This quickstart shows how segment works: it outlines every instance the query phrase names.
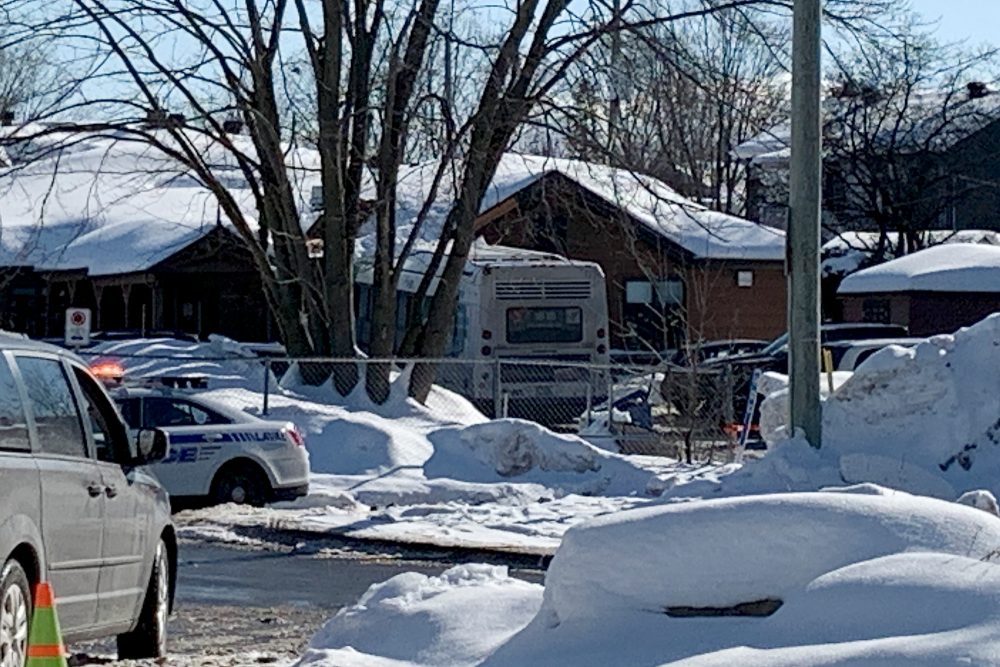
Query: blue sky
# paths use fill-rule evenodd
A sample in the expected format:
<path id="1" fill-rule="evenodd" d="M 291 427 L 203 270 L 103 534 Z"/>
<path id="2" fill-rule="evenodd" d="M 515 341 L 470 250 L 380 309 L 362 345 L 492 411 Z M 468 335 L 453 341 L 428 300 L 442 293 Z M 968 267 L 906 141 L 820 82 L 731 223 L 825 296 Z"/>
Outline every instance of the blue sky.
<path id="1" fill-rule="evenodd" d="M 984 44 L 1000 45 L 1000 34 L 997 29 L 1000 24 L 1000 0 L 911 0 L 911 7 L 930 21 L 938 21 L 937 37 L 946 42 L 965 42 L 967 46 L 976 46 Z"/>

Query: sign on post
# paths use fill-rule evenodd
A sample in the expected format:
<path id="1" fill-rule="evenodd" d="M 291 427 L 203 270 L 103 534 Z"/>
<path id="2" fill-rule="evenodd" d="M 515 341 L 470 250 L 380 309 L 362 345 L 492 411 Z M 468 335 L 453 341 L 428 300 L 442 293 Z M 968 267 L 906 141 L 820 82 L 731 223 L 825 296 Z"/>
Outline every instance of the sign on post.
<path id="1" fill-rule="evenodd" d="M 82 308 L 70 308 L 66 310 L 65 331 L 65 343 L 67 347 L 82 347 L 90 344 L 91 322 L 91 313 L 90 309 Z"/>

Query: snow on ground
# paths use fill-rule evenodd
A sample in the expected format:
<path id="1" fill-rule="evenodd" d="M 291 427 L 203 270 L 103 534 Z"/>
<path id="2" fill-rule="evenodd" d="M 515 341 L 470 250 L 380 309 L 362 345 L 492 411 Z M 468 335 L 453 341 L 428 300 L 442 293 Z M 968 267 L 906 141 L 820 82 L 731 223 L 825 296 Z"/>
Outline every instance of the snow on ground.
<path id="1" fill-rule="evenodd" d="M 549 666 L 664 665 L 704 666 L 755 665 L 991 665 L 1000 660 L 1000 565 L 994 562 L 1000 541 L 1000 518 L 970 507 L 869 486 L 832 492 L 775 495 L 674 504 L 606 516 L 569 531 L 551 565 L 544 587 L 514 581 L 498 568 L 465 565 L 433 578 L 406 573 L 374 587 L 355 605 L 338 612 L 315 637 L 300 664 L 315 667 Z M 770 616 L 733 616 L 740 605 L 765 601 L 757 610 Z"/>
<path id="2" fill-rule="evenodd" d="M 593 517 L 651 503 L 670 483 L 672 475 L 699 475 L 697 467 L 607 452 L 575 436 L 556 434 L 532 422 L 514 419 L 489 421 L 462 397 L 436 386 L 424 406 L 405 396 L 405 376 L 397 376 L 386 405 L 372 405 L 361 383 L 348 397 L 337 397 L 329 383 L 318 387 L 302 383 L 295 367 L 280 380 L 271 377 L 268 419 L 294 422 L 305 436 L 313 472 L 308 497 L 264 508 L 219 507 L 188 513 L 179 518 L 186 536 L 231 542 L 254 540 L 240 535 L 239 527 L 267 526 L 452 547 L 488 548 L 551 554 L 567 528 Z M 216 338 L 205 344 L 164 339 L 106 343 L 98 346 L 92 359 L 115 359 L 125 368 L 128 379 L 150 379 L 165 375 L 206 377 L 204 396 L 236 410 L 262 417 L 264 372 L 262 362 L 249 350 L 227 339 Z"/>

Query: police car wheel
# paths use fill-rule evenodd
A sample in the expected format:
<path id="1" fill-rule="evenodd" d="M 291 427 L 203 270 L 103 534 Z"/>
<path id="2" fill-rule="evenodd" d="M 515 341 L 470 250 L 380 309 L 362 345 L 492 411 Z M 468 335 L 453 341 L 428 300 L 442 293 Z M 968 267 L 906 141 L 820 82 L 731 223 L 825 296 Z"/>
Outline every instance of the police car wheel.
<path id="1" fill-rule="evenodd" d="M 136 630 L 117 636 L 117 644 L 119 659 L 128 660 L 165 657 L 166 650 L 167 623 L 170 611 L 170 571 L 165 542 L 160 540 L 155 553 L 152 573 Z"/>
<path id="2" fill-rule="evenodd" d="M 263 473 L 248 464 L 227 467 L 219 472 L 213 484 L 213 499 L 220 504 L 230 503 L 260 506 L 266 502 L 268 485 Z"/>
<path id="3" fill-rule="evenodd" d="M 0 667 L 21 667 L 25 666 L 29 626 L 29 618 L 32 606 L 28 579 L 23 569 L 17 561 L 11 559 L 3 567 L 0 577 Z"/>

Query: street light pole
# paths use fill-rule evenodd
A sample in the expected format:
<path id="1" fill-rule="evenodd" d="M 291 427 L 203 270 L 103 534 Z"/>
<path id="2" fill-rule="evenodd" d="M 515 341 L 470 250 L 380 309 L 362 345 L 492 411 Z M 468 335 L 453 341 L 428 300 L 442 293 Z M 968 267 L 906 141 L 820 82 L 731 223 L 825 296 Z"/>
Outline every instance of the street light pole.
<path id="1" fill-rule="evenodd" d="M 790 416 L 792 431 L 800 430 L 813 447 L 821 447 L 822 419 L 819 396 L 820 342 L 819 338 L 820 302 L 819 254 L 820 247 L 821 175 L 821 68 L 821 0 L 795 0 L 793 25 L 792 120 L 790 171 L 789 263 L 789 288 Z"/>

